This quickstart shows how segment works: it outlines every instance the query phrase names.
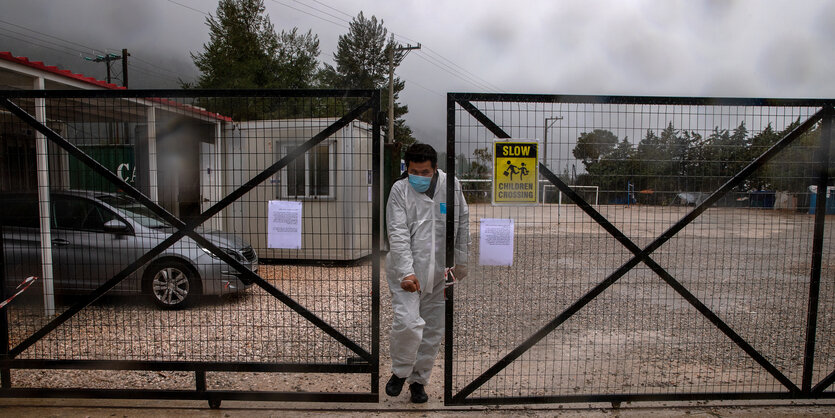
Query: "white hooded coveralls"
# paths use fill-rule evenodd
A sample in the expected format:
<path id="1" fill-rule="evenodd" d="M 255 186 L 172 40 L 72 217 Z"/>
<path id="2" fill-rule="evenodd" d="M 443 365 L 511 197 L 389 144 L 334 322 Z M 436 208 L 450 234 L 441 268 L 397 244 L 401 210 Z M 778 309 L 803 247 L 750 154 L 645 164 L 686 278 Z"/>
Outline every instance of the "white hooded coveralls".
<path id="1" fill-rule="evenodd" d="M 392 373 L 410 383 L 427 384 L 444 331 L 444 279 L 446 244 L 446 216 L 447 174 L 438 169 L 438 177 L 433 198 L 415 190 L 409 183 L 407 178 L 396 181 L 392 187 L 386 209 L 387 226 L 390 248 L 386 261 L 386 274 L 392 298 L 393 317 L 390 338 L 390 350 L 392 362 Z M 467 265 L 469 240 L 468 223 L 469 212 L 459 182 L 455 178 L 455 264 Z M 416 276 L 420 285 L 420 292 L 407 292 L 399 285 L 403 279 L 412 274 Z"/>

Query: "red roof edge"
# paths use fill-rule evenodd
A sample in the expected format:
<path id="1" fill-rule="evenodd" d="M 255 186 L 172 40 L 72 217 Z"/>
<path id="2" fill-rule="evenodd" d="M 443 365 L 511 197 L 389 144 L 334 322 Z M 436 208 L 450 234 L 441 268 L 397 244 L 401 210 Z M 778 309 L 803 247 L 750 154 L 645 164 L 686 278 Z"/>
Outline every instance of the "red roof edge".
<path id="1" fill-rule="evenodd" d="M 216 119 L 227 122 L 233 122 L 233 118 L 216 113 L 215 113 L 199 107 L 193 106 L 162 98 L 147 98 L 144 100 L 155 102 L 175 108 L 188 111 L 189 112 Z"/>
<path id="2" fill-rule="evenodd" d="M 68 70 L 63 70 L 55 66 L 48 66 L 39 61 L 31 61 L 26 57 L 16 57 L 9 52 L 0 51 L 0 59 L 20 64 L 28 67 L 58 75 L 86 83 L 97 86 L 109 89 L 124 89 L 126 88 L 115 84 L 82 75 L 74 73 Z"/>

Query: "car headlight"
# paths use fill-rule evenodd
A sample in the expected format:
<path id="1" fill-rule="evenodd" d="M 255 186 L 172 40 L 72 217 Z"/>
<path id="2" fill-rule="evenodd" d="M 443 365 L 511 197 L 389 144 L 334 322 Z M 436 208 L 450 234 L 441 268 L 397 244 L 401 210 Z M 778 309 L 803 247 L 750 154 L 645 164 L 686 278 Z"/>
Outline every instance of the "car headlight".
<path id="1" fill-rule="evenodd" d="M 236 251 L 228 248 L 222 247 L 217 247 L 236 260 L 240 262 L 245 261 L 240 254 Z M 219 258 L 208 249 L 204 247 L 199 248 L 211 257 L 217 259 Z"/>

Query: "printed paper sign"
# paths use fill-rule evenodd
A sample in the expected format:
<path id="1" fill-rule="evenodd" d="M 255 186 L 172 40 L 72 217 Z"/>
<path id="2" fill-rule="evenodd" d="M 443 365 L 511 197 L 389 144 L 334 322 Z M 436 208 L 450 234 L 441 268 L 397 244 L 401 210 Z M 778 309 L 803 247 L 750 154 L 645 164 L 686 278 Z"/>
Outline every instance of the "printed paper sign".
<path id="1" fill-rule="evenodd" d="M 536 204 L 538 200 L 538 189 L 537 185 L 538 175 L 538 143 L 534 141 L 506 140 L 497 140 L 494 142 L 493 157 L 493 204 Z"/>
<path id="2" fill-rule="evenodd" d="M 268 210 L 268 247 L 278 249 L 301 249 L 302 209 L 302 202 L 294 201 L 269 201 Z"/>
<path id="3" fill-rule="evenodd" d="M 479 261 L 479 265 L 510 266 L 513 264 L 514 240 L 514 219 L 500 219 L 482 218 L 480 221 L 480 237 L 479 242 L 480 246 Z"/>

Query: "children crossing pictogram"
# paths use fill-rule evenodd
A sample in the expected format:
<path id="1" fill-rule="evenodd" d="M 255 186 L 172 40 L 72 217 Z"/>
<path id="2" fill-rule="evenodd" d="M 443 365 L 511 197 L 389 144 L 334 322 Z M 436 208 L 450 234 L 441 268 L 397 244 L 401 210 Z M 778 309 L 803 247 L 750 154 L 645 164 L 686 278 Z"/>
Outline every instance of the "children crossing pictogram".
<path id="1" fill-rule="evenodd" d="M 538 143 L 533 141 L 511 141 L 499 140 L 494 143 L 494 177 L 493 204 L 534 204 L 538 202 L 536 182 L 538 162 L 537 149 Z"/>

